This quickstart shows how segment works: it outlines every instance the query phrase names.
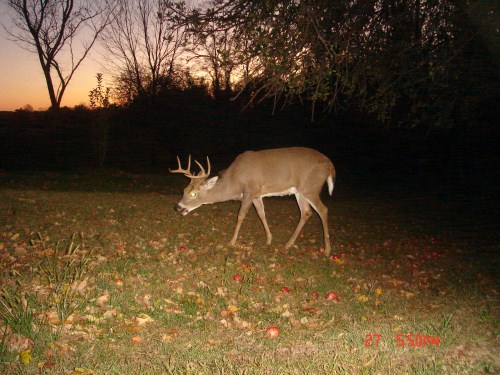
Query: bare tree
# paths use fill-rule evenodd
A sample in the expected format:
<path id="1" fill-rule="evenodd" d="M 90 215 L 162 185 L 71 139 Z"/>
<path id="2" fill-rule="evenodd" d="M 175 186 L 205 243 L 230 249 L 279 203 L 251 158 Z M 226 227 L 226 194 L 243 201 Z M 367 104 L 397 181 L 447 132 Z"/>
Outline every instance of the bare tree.
<path id="1" fill-rule="evenodd" d="M 178 11 L 184 6 L 182 2 L 178 2 L 167 0 L 139 0 L 135 1 L 119 0 L 118 10 L 110 28 L 105 31 L 104 46 L 108 54 L 112 56 L 108 69 L 113 75 L 118 97 L 123 102 L 129 101 L 138 95 L 152 96 L 156 95 L 164 81 L 171 79 L 174 72 L 175 63 L 185 44 L 184 31 L 174 10 Z"/>
<path id="2" fill-rule="evenodd" d="M 76 71 L 88 55 L 100 35 L 110 21 L 113 8 L 112 1 L 88 0 L 77 1 L 71 0 L 4 0 L 12 12 L 11 25 L 5 27 L 7 32 L 21 47 L 37 54 L 43 71 L 51 103 L 51 108 L 56 109 L 60 107 L 62 99 L 67 88 Z"/>
<path id="3" fill-rule="evenodd" d="M 216 99 L 223 95 L 227 97 L 232 91 L 232 81 L 240 70 L 237 60 L 237 48 L 238 42 L 235 35 L 233 25 L 224 21 L 228 15 L 224 7 L 219 8 L 220 0 L 212 0 L 202 6 L 201 12 L 214 12 L 216 9 L 219 17 L 195 18 L 190 19 L 190 31 L 191 41 L 190 45 L 187 49 L 190 54 L 188 61 L 195 62 L 197 70 L 204 73 L 210 77 L 212 93 Z"/>

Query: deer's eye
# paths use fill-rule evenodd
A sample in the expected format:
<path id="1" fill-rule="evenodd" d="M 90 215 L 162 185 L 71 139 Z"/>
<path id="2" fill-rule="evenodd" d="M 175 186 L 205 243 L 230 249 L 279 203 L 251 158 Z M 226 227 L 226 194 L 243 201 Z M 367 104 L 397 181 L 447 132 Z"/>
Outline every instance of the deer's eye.
<path id="1" fill-rule="evenodd" d="M 192 197 L 196 197 L 197 193 L 195 192 L 191 192 L 190 195 Z"/>

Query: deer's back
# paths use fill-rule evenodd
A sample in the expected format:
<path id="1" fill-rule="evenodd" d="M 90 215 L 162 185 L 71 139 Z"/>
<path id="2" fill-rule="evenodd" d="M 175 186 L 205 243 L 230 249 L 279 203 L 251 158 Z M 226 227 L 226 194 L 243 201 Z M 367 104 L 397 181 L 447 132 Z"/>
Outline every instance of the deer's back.
<path id="1" fill-rule="evenodd" d="M 240 183 L 243 187 L 258 190 L 260 195 L 286 191 L 293 187 L 300 191 L 302 188 L 308 187 L 321 188 L 327 178 L 333 172 L 333 166 L 330 160 L 323 154 L 315 150 L 302 147 L 293 147 L 291 148 L 285 148 L 256 151 L 247 151 L 238 156 L 230 166 L 224 173 L 224 177 L 233 179 L 234 183 Z"/>

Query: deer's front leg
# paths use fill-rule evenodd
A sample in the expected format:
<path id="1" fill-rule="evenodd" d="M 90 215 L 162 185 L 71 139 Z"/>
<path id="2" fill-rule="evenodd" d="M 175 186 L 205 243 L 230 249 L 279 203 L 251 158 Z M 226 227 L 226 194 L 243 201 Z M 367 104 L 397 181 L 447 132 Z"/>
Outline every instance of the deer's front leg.
<path id="1" fill-rule="evenodd" d="M 269 229 L 269 227 L 266 219 L 265 214 L 264 206 L 262 198 L 257 198 L 253 200 L 253 203 L 255 207 L 259 217 L 260 218 L 265 230 L 267 239 L 267 245 L 270 245 L 272 240 L 272 235 Z"/>
<path id="2" fill-rule="evenodd" d="M 248 197 L 244 197 L 242 201 L 238 215 L 237 222 L 232 238 L 230 242 L 230 245 L 234 246 L 236 242 L 241 225 L 252 203 L 252 199 L 248 199 Z"/>

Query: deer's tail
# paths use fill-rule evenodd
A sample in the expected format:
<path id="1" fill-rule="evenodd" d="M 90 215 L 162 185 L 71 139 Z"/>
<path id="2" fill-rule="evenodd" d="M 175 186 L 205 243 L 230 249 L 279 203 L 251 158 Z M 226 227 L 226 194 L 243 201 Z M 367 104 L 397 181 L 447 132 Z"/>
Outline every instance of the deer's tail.
<path id="1" fill-rule="evenodd" d="M 331 196 L 333 192 L 336 175 L 335 169 L 332 163 L 330 166 L 330 172 L 326 182 L 327 182 L 329 195 Z"/>

